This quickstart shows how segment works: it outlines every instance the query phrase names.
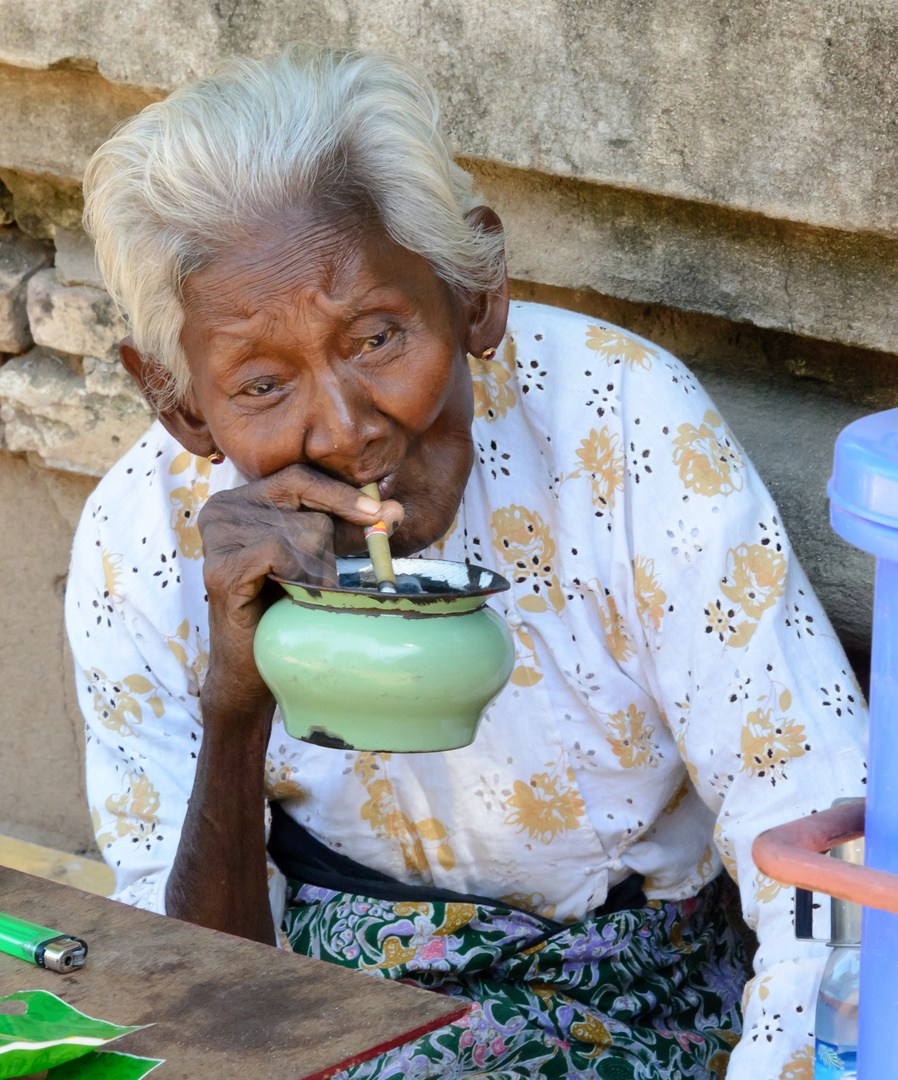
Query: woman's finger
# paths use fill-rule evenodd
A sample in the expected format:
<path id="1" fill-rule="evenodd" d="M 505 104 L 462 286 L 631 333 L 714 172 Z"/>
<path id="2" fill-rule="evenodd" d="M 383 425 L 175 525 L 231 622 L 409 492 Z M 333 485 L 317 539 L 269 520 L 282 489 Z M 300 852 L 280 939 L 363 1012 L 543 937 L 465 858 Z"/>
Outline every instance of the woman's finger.
<path id="1" fill-rule="evenodd" d="M 335 584 L 337 580 L 335 557 L 333 551 L 333 520 L 325 514 L 287 515 L 303 520 L 303 526 L 280 530 L 257 527 L 250 532 L 242 531 L 236 536 L 217 526 L 212 527 L 212 537 L 204 541 L 206 552 L 203 575 L 210 595 L 230 593 L 246 602 L 256 595 L 267 577 L 272 574 L 287 580 L 300 580 L 315 584 Z"/>
<path id="2" fill-rule="evenodd" d="M 249 482 L 245 494 L 259 505 L 272 505 L 282 509 L 309 510 L 332 514 L 356 524 L 366 525 L 383 518 L 389 527 L 402 521 L 403 511 L 400 504 L 392 500 L 380 503 L 347 484 L 310 468 L 300 465 L 292 465 L 260 480 Z"/>

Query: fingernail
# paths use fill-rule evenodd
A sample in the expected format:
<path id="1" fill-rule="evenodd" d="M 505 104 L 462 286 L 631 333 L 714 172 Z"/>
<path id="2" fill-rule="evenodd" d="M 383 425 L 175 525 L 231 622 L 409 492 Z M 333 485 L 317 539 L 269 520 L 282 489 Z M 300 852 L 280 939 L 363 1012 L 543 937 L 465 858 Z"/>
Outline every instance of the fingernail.
<path id="1" fill-rule="evenodd" d="M 356 505 L 358 510 L 363 513 L 370 514 L 379 514 L 381 511 L 381 504 L 368 496 L 361 495 L 357 497 Z"/>

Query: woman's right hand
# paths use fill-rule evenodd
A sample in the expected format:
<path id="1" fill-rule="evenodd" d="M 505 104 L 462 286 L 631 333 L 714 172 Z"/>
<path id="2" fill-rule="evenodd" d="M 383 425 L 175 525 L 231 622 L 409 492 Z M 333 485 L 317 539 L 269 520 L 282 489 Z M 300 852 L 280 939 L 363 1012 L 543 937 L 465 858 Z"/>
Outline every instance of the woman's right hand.
<path id="1" fill-rule="evenodd" d="M 396 501 L 379 504 L 346 484 L 296 464 L 238 488 L 211 496 L 197 519 L 204 549 L 204 577 L 209 608 L 210 662 L 201 694 L 203 731 L 194 783 L 166 893 L 167 913 L 212 928 L 274 944 L 275 934 L 269 903 L 266 856 L 264 764 L 274 706 L 273 698 L 258 674 L 253 657 L 253 634 L 270 600 L 266 586 L 269 575 L 321 584 L 336 584 L 335 554 L 349 554 L 364 549 L 363 527 L 383 518 L 389 527 L 402 520 L 403 509 Z"/>
<path id="2" fill-rule="evenodd" d="M 292 465 L 271 475 L 210 497 L 199 515 L 198 524 L 203 543 L 205 583 L 209 605 L 210 663 L 202 694 L 203 714 L 214 723 L 213 717 L 234 711 L 245 716 L 269 711 L 272 696 L 258 674 L 253 657 L 253 639 L 257 625 L 270 602 L 268 575 L 317 584 L 337 584 L 335 556 L 364 552 L 364 528 L 382 518 L 391 532 L 402 521 L 403 509 L 395 500 L 379 503 L 345 483 L 302 465 Z"/>

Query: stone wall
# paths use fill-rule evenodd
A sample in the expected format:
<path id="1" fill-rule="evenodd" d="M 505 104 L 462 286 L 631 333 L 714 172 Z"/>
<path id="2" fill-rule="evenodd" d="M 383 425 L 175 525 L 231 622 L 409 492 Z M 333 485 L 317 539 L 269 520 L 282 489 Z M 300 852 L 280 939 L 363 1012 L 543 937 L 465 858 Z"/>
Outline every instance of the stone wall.
<path id="1" fill-rule="evenodd" d="M 0 0 L 0 375 L 0 550 L 6 572 L 0 580 L 0 741 L 0 830 L 79 851 L 91 846 L 77 745 L 80 729 L 60 625 L 66 557 L 79 507 L 93 483 L 150 423 L 147 410 L 115 361 L 116 344 L 124 329 L 98 276 L 90 245 L 80 229 L 80 176 L 91 153 L 118 121 L 233 54 L 271 55 L 288 40 L 391 50 L 418 62 L 434 80 L 462 163 L 505 222 L 515 295 L 572 307 L 629 327 L 677 353 L 700 374 L 777 497 L 794 543 L 854 661 L 863 669 L 869 642 L 872 565 L 829 530 L 824 489 L 839 428 L 868 410 L 898 405 L 898 333 L 891 313 L 898 280 L 898 149 L 895 90 L 898 61 L 898 8 L 868 0 L 555 0 L 516 6 L 490 0 L 386 0 L 373 6 L 353 0 L 142 0 L 122 7 L 93 0 Z M 48 755 L 73 778 L 49 800 L 34 777 L 46 775 Z"/>

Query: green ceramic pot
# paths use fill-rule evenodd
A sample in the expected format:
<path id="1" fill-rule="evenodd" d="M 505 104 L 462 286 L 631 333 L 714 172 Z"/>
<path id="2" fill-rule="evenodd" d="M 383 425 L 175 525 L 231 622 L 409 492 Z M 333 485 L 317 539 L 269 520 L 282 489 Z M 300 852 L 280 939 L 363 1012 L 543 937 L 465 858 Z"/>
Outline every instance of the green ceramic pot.
<path id="1" fill-rule="evenodd" d="M 394 559 L 399 592 L 395 595 L 377 593 L 369 559 L 338 559 L 339 587 L 321 587 L 281 581 L 288 595 L 273 604 L 261 620 L 255 636 L 254 653 L 258 670 L 274 694 L 289 735 L 320 745 L 349 749 L 388 752 L 428 752 L 454 749 L 472 743 L 482 713 L 508 681 L 514 665 L 514 646 L 504 620 L 485 605 L 487 597 L 510 587 L 501 575 L 474 565 L 419 559 Z"/>

